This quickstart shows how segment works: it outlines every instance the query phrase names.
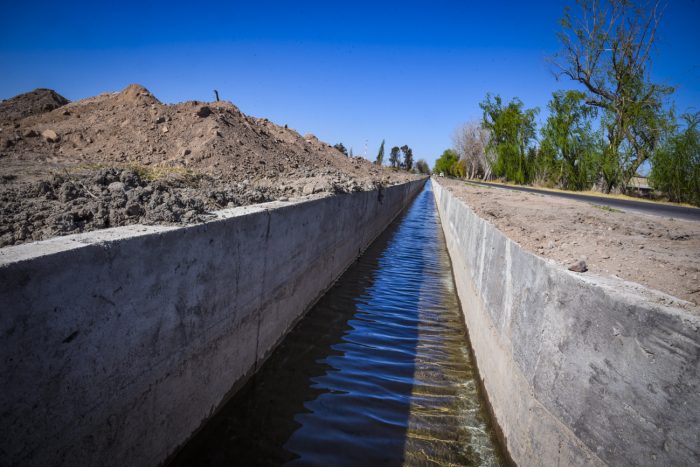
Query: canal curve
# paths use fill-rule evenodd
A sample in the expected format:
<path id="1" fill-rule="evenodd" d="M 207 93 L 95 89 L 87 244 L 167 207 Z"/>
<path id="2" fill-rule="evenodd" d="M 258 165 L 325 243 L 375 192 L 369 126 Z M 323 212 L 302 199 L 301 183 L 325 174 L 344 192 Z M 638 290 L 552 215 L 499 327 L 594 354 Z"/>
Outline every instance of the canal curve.
<path id="1" fill-rule="evenodd" d="M 478 379 L 454 285 L 450 262 L 429 182 L 413 202 L 299 322 L 245 386 L 200 430 L 170 463 L 175 466 L 266 465 L 503 465 L 504 461 L 479 390 Z"/>

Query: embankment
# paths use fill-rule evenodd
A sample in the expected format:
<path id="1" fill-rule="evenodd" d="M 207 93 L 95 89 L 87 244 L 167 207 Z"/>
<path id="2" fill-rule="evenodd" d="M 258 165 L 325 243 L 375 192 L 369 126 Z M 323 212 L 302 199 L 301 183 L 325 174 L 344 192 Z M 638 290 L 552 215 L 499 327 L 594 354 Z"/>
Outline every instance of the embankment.
<path id="1" fill-rule="evenodd" d="M 1 365 L 0 370 L 0 465 L 158 465 L 174 452 L 259 365 L 290 328 L 422 188 L 425 179 L 379 190 L 290 202 L 276 202 L 221 211 L 213 221 L 185 227 L 130 226 L 47 240 L 0 250 Z"/>
<path id="2" fill-rule="evenodd" d="M 433 188 L 472 345 L 489 401 L 513 460 L 520 465 L 697 465 L 700 461 L 700 381 L 698 370 L 700 359 L 700 319 L 693 313 L 671 305 L 670 297 L 632 283 L 570 272 L 557 264 L 527 252 L 434 181 Z"/>

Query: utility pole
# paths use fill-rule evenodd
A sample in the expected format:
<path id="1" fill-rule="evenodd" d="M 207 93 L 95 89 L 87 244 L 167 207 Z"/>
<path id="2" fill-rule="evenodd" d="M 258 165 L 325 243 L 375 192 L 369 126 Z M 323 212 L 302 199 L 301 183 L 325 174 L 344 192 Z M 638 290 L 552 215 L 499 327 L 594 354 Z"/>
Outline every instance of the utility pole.
<path id="1" fill-rule="evenodd" d="M 214 92 L 216 101 L 218 102 L 220 99 L 219 100 L 219 95 L 217 90 L 212 91 Z"/>

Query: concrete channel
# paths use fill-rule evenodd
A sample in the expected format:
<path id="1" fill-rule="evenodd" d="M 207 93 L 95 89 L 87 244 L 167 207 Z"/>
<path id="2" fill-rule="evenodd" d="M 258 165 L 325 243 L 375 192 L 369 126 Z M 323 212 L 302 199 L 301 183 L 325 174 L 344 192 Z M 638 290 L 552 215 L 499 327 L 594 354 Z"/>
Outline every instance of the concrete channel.
<path id="1" fill-rule="evenodd" d="M 425 183 L 423 179 L 379 190 L 230 209 L 217 213 L 217 219 L 189 227 L 133 226 L 69 236 L 0 250 L 0 356 L 0 465 L 49 465 L 154 466 L 160 464 L 182 444 L 244 383 L 296 322 L 409 203 Z"/>
<path id="2" fill-rule="evenodd" d="M 221 211 L 208 223 L 185 227 L 126 227 L 64 237 L 0 250 L 0 356 L 0 465 L 55 465 L 154 466 L 164 463 L 240 390 L 297 322 L 422 189 L 425 179 L 374 191 L 265 204 Z M 433 179 L 432 188 L 470 343 L 502 445 L 515 463 L 522 466 L 635 465 L 700 465 L 700 317 L 674 305 L 671 297 L 628 282 L 577 274 L 525 251 Z"/>

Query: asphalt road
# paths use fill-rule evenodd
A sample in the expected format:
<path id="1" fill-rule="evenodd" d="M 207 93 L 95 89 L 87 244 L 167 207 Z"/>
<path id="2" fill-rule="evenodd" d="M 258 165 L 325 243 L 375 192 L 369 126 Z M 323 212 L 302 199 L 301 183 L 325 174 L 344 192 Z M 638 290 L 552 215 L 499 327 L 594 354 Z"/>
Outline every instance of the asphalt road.
<path id="1" fill-rule="evenodd" d="M 700 208 L 696 208 L 638 201 L 578 194 L 574 192 L 553 192 L 529 187 L 494 184 L 477 181 L 469 181 L 468 183 L 497 188 L 534 193 L 586 202 L 590 204 L 606 206 L 617 209 L 665 217 L 695 221 L 700 222 Z"/>

